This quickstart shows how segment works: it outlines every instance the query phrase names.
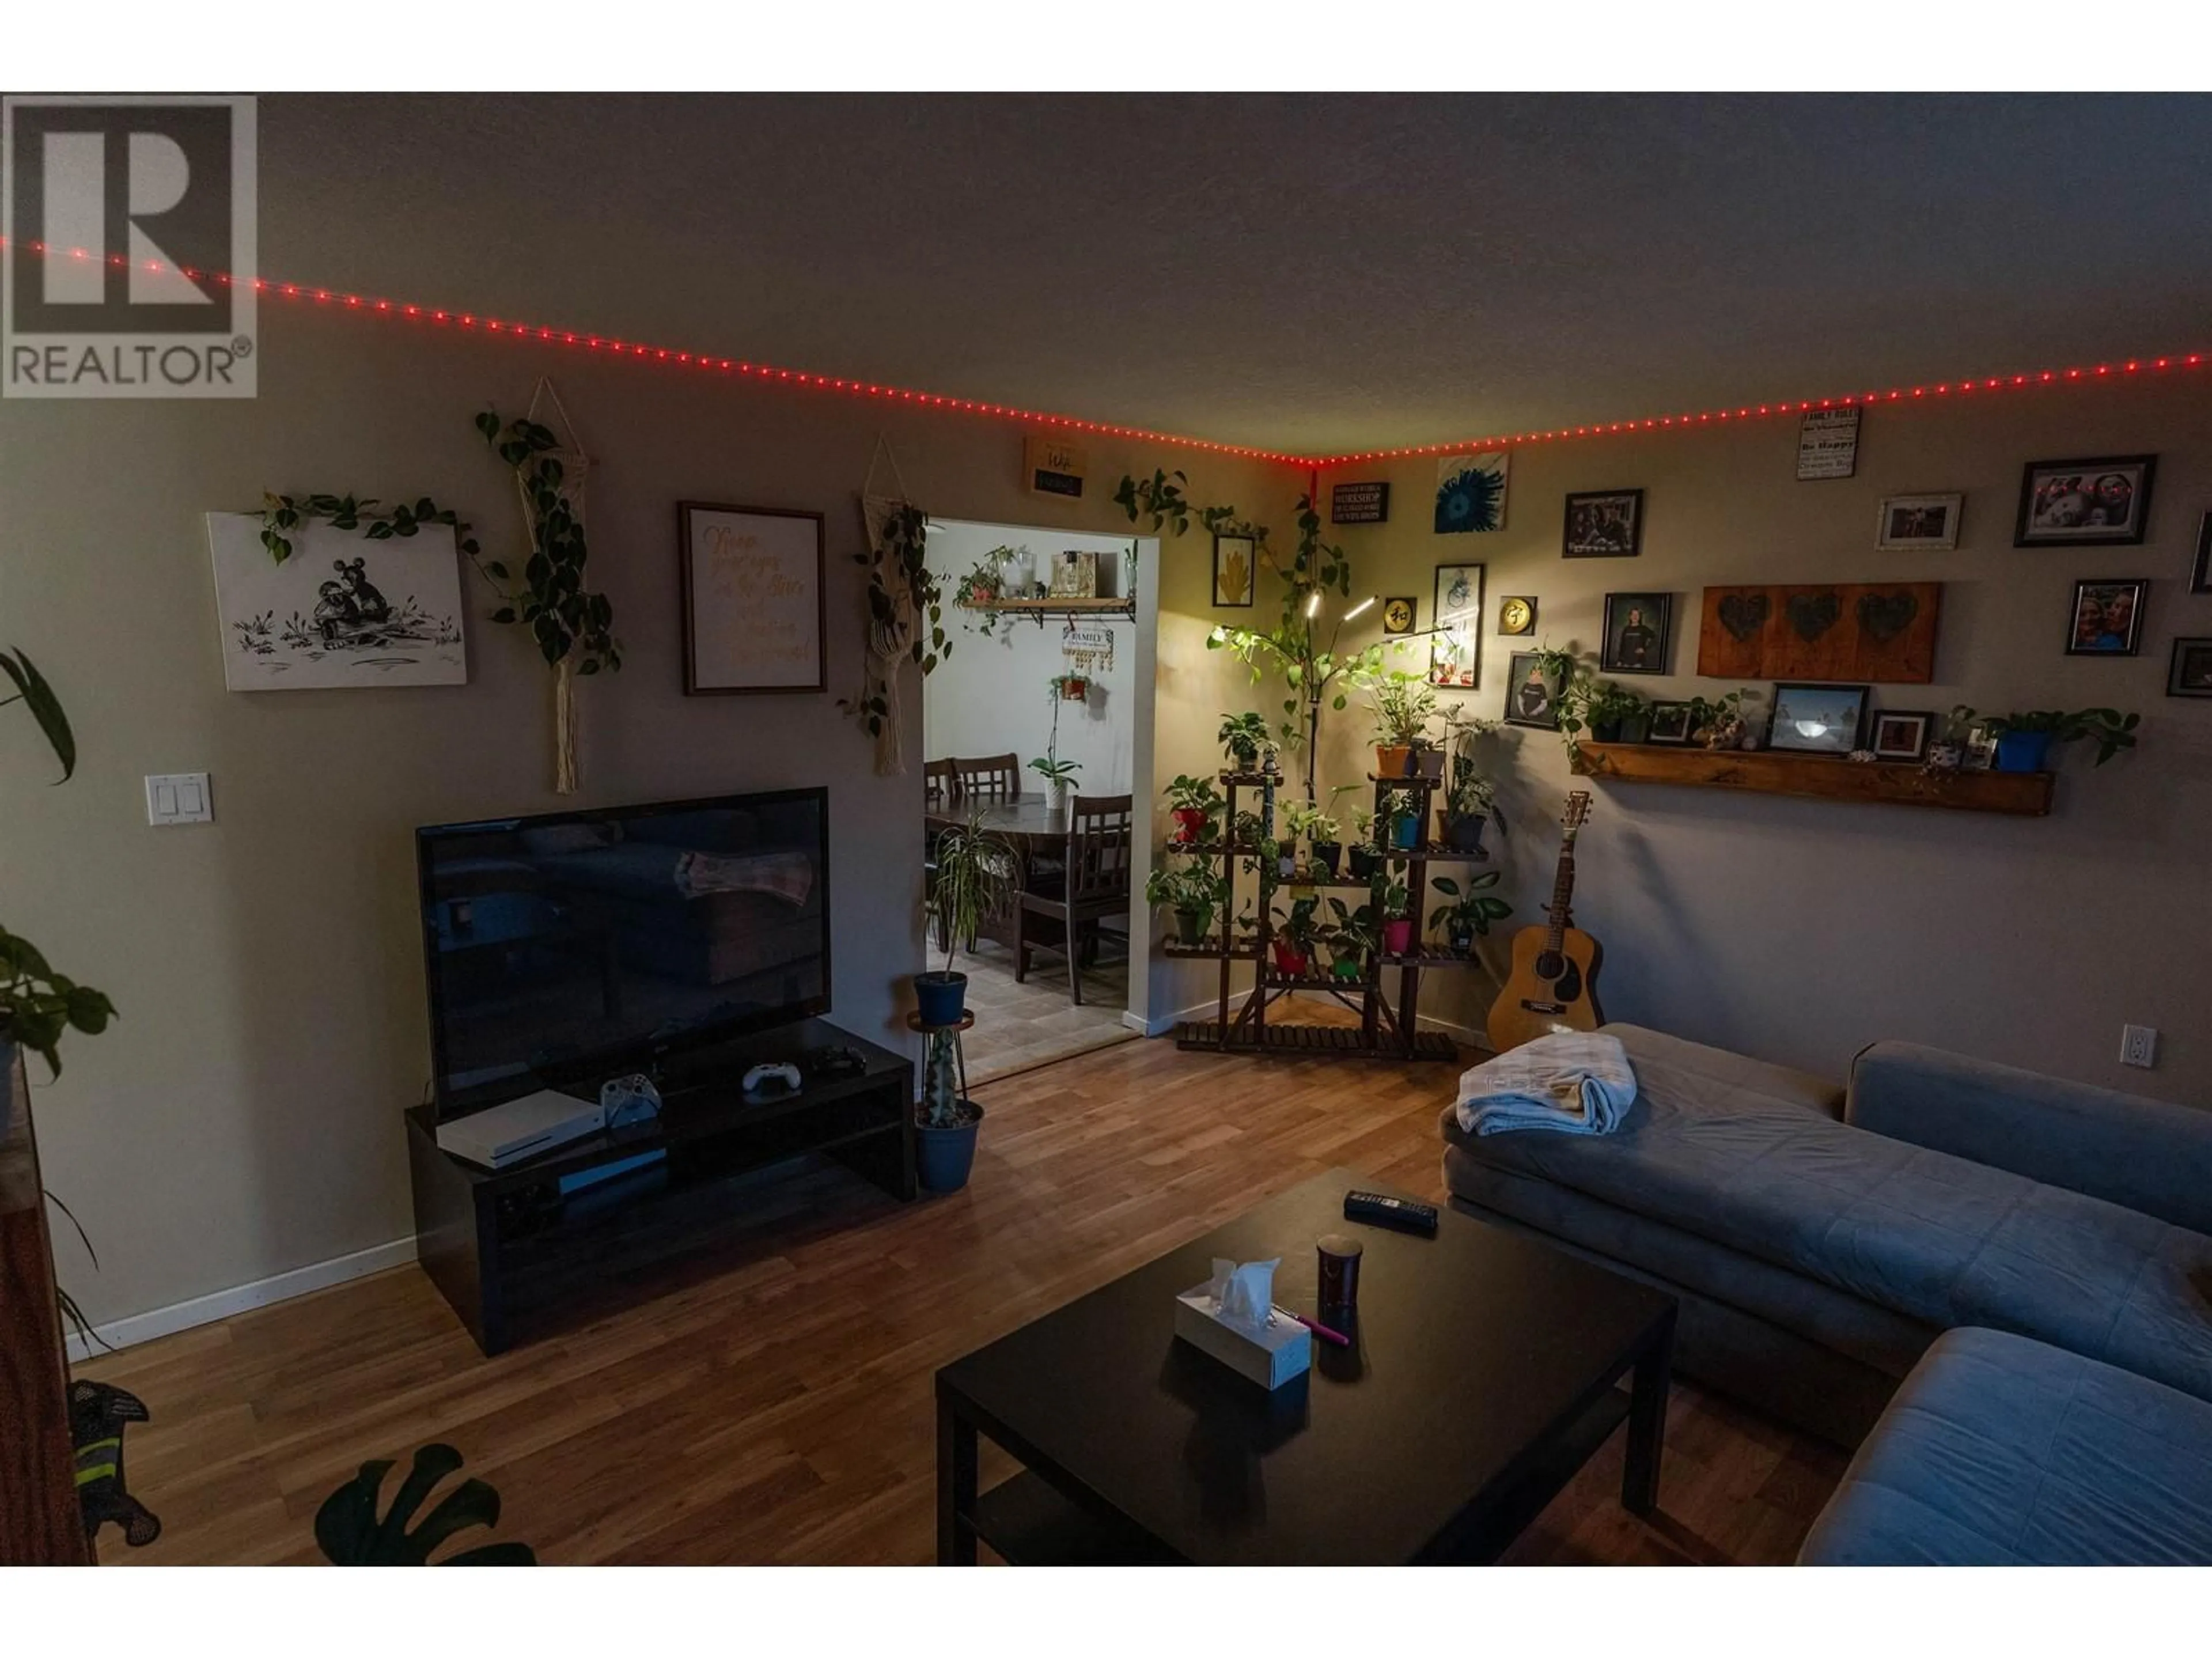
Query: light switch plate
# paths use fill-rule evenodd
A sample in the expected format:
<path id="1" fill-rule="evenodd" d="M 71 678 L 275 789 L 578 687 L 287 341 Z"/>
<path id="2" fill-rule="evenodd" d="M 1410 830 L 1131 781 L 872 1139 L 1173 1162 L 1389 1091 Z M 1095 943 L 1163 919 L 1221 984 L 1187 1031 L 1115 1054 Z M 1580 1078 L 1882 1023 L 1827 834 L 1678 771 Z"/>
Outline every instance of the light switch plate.
<path id="1" fill-rule="evenodd" d="M 209 775 L 203 773 L 149 775 L 144 778 L 149 824 L 159 827 L 212 821 L 211 796 Z"/>

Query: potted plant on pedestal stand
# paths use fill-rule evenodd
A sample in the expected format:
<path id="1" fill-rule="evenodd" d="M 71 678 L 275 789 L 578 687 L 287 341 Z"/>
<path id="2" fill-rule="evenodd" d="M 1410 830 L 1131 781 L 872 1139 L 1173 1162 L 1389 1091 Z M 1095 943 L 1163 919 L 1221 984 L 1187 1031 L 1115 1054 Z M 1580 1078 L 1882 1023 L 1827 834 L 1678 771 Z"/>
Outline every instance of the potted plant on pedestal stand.
<path id="1" fill-rule="evenodd" d="M 1376 820 L 1372 810 L 1364 805 L 1352 808 L 1353 839 L 1347 850 L 1346 860 L 1350 876 L 1356 880 L 1364 880 L 1371 877 L 1378 866 L 1379 858 L 1376 839 Z"/>
<path id="2" fill-rule="evenodd" d="M 1218 739 L 1234 770 L 1248 775 L 1258 772 L 1262 753 L 1271 746 L 1271 734 L 1265 718 L 1255 712 L 1248 712 L 1239 714 L 1224 714 L 1218 732 Z"/>
<path id="3" fill-rule="evenodd" d="M 1428 726 L 1438 714 L 1438 695 L 1424 677 L 1401 669 L 1362 672 L 1356 678 L 1374 717 L 1377 777 L 1441 776 L 1443 756 L 1428 735 Z"/>
<path id="4" fill-rule="evenodd" d="M 922 1098 L 917 1114 L 916 1169 L 923 1185 L 938 1192 L 956 1190 L 967 1181 L 983 1109 L 964 1096 L 964 1071 L 957 1035 L 974 1022 L 963 1007 L 967 976 L 953 969 L 960 949 L 973 950 L 981 925 L 1018 892 L 1021 865 L 1010 842 L 983 828 L 973 814 L 964 825 L 945 832 L 938 842 L 935 877 L 928 890 L 925 915 L 945 945 L 945 968 L 915 975 L 918 1009 L 910 1024 L 927 1037 Z"/>
<path id="5" fill-rule="evenodd" d="M 1371 903 L 1352 908 L 1341 899 L 1333 896 L 1328 901 L 1336 920 L 1327 938 L 1331 954 L 1330 977 L 1342 983 L 1357 984 L 1364 979 L 1369 960 L 1381 945 Z"/>
<path id="6" fill-rule="evenodd" d="M 1382 918 L 1379 937 L 1382 953 L 1400 957 L 1412 954 L 1413 921 L 1411 910 L 1412 900 L 1405 882 L 1395 874 L 1379 875 L 1374 884 L 1373 908 Z"/>

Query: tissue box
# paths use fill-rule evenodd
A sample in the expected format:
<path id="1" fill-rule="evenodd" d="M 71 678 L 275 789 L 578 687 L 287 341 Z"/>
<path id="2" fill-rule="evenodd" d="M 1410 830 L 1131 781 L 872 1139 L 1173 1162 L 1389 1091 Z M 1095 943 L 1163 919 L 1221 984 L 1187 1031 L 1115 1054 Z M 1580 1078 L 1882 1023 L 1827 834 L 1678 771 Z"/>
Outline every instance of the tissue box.
<path id="1" fill-rule="evenodd" d="M 1268 1325 L 1260 1331 L 1222 1320 L 1214 1312 L 1209 1285 L 1201 1285 L 1177 1296 L 1175 1314 L 1175 1334 L 1252 1381 L 1272 1390 L 1308 1371 L 1311 1362 L 1311 1334 L 1306 1327 L 1278 1313 L 1272 1313 Z"/>

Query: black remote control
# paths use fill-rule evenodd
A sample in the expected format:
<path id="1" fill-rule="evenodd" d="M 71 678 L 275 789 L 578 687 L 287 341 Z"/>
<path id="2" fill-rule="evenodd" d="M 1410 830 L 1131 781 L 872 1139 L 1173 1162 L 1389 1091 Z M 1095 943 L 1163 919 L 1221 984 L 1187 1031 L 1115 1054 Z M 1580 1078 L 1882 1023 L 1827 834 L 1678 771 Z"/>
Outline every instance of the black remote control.
<path id="1" fill-rule="evenodd" d="M 1433 1237 L 1438 1226 L 1438 1211 L 1431 1205 L 1371 1192 L 1354 1190 L 1346 1194 L 1342 1210 L 1346 1219 Z"/>

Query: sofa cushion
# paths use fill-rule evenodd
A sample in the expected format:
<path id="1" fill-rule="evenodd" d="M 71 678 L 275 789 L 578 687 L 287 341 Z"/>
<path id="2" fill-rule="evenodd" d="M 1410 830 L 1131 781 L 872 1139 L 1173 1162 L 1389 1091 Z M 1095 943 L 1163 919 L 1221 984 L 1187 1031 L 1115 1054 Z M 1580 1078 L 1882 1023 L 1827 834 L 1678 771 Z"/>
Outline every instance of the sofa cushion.
<path id="1" fill-rule="evenodd" d="M 1638 1073 L 1639 1097 L 1618 1132 L 1601 1138 L 1522 1132 L 1474 1139 L 1448 1123 L 1446 1135 L 1470 1159 L 1576 1190 L 1802 1274 L 1936 1328 L 1979 1324 L 2031 1335 L 2212 1400 L 2212 1307 L 2200 1286 L 2212 1285 L 2212 1239 L 2100 1200 L 1844 1125 L 1811 1106 L 1726 1069 L 1735 1058 L 1630 1028 L 1614 1027 Z"/>
<path id="2" fill-rule="evenodd" d="M 2212 1565 L 2212 1404 L 2119 1369 L 2018 1336 L 1969 1328 L 1946 1334 L 1914 1371 L 1857 1454 L 1807 1540 L 1799 1559 L 1806 1565 Z"/>

